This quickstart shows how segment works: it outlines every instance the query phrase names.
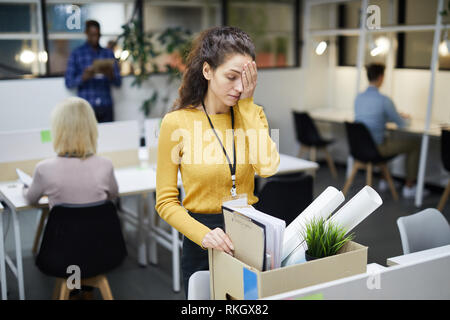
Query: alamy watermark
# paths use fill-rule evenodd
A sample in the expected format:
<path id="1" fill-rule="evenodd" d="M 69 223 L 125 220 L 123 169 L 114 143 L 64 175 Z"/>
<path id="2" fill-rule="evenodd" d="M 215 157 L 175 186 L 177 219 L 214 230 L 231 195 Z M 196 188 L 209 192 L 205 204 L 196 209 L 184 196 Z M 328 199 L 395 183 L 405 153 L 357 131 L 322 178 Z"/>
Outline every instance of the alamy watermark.
<path id="1" fill-rule="evenodd" d="M 379 271 L 376 271 L 369 273 L 369 275 L 366 282 L 367 287 L 369 290 L 373 290 L 375 289 L 380 290 L 381 288 L 381 274 Z"/>
<path id="2" fill-rule="evenodd" d="M 66 7 L 66 12 L 69 16 L 66 20 L 66 25 L 67 29 L 72 30 L 81 30 L 81 10 L 79 6 L 75 5 L 70 5 Z"/>
<path id="3" fill-rule="evenodd" d="M 379 6 L 377 5 L 369 5 L 366 10 L 366 12 L 368 16 L 366 20 L 366 25 L 369 30 L 376 30 L 381 29 L 381 10 Z"/>
<path id="4" fill-rule="evenodd" d="M 81 271 L 79 266 L 77 265 L 71 265 L 67 267 L 66 273 L 71 275 L 67 278 L 66 282 L 67 288 L 71 290 L 76 289 L 81 289 Z"/>
<path id="5" fill-rule="evenodd" d="M 234 136 L 232 128 L 225 130 L 225 137 L 221 131 L 216 130 L 217 136 L 211 128 L 203 130 L 203 121 L 194 121 L 192 130 L 180 128 L 173 130 L 170 134 L 170 140 L 178 143 L 171 148 L 171 161 L 175 164 L 205 164 L 209 165 L 228 164 L 222 148 L 217 138 L 218 137 L 227 151 L 230 161 L 233 162 L 233 143 L 235 144 L 236 156 L 236 164 L 254 164 L 260 166 L 263 174 L 265 165 L 267 170 L 271 170 L 271 165 L 277 157 L 279 141 L 279 129 L 270 129 L 270 136 L 267 128 L 245 130 L 241 128 L 234 130 Z"/>

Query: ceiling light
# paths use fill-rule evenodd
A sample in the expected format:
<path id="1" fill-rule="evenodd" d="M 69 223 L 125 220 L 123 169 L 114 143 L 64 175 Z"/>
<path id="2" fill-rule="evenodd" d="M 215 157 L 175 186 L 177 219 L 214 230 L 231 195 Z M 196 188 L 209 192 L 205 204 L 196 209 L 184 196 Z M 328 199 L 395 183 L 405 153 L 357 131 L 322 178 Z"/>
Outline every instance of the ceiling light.
<path id="1" fill-rule="evenodd" d="M 317 55 L 321 55 L 326 51 L 327 47 L 327 42 L 325 41 L 321 41 L 317 46 L 315 51 Z"/>
<path id="2" fill-rule="evenodd" d="M 33 62 L 36 58 L 36 54 L 30 50 L 26 49 L 22 51 L 19 57 L 20 61 L 25 64 L 29 64 Z"/>

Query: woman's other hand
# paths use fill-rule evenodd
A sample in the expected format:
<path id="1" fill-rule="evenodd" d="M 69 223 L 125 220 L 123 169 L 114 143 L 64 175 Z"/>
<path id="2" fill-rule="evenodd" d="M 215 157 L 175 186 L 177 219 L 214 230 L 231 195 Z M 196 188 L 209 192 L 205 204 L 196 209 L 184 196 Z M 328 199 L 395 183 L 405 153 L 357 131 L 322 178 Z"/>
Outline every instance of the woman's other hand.
<path id="1" fill-rule="evenodd" d="M 230 239 L 221 228 L 216 228 L 205 235 L 202 241 L 202 246 L 205 248 L 212 248 L 221 251 L 223 251 L 233 256 L 233 254 L 234 248 Z"/>

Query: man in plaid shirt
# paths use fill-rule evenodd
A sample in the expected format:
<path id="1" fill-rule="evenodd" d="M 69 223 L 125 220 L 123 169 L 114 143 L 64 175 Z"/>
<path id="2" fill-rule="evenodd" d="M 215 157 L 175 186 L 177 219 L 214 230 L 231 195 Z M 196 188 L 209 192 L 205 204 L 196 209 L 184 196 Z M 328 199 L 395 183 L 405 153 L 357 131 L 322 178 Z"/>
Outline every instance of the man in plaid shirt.
<path id="1" fill-rule="evenodd" d="M 121 75 L 116 60 L 112 69 L 108 69 L 102 73 L 95 73 L 93 65 L 94 60 L 101 59 L 114 59 L 114 53 L 109 49 L 103 48 L 99 45 L 100 31 L 100 26 L 98 22 L 90 19 L 86 24 L 85 32 L 87 37 L 86 43 L 74 50 L 70 55 L 65 75 L 65 83 L 67 88 L 77 88 L 79 97 L 86 99 L 92 106 L 96 115 L 98 122 L 106 122 L 114 120 L 113 111 L 113 105 L 110 88 L 111 84 L 120 87 L 121 83 Z"/>

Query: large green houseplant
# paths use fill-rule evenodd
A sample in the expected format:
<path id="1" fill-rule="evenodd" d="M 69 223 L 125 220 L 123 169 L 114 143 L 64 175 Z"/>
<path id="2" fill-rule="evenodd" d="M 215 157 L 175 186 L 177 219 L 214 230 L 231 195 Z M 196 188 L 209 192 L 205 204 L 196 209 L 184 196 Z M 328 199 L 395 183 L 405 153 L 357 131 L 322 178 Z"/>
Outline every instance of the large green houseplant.
<path id="1" fill-rule="evenodd" d="M 339 225 L 331 221 L 327 221 L 325 218 L 315 218 L 306 223 L 305 228 L 303 232 L 303 236 L 306 242 L 308 249 L 305 254 L 306 260 L 308 261 L 329 256 L 336 255 L 343 246 L 348 242 L 354 239 L 354 233 L 348 234 L 346 229 Z"/>
<path id="2" fill-rule="evenodd" d="M 189 30 L 185 30 L 180 27 L 168 28 L 160 32 L 145 32 L 142 26 L 142 22 L 139 18 L 135 18 L 128 23 L 122 26 L 123 31 L 119 38 L 122 42 L 122 49 L 130 54 L 125 59 L 130 61 L 132 68 L 132 74 L 134 79 L 131 85 L 139 87 L 145 82 L 150 82 L 150 86 L 154 89 L 150 96 L 141 105 L 140 109 L 147 118 L 151 111 L 157 104 L 160 100 L 166 105 L 169 99 L 171 92 L 171 86 L 174 81 L 181 79 L 185 61 L 186 55 L 190 47 L 192 37 Z M 152 77 L 158 74 L 168 74 L 165 92 L 159 92 L 156 85 L 152 82 Z"/>

